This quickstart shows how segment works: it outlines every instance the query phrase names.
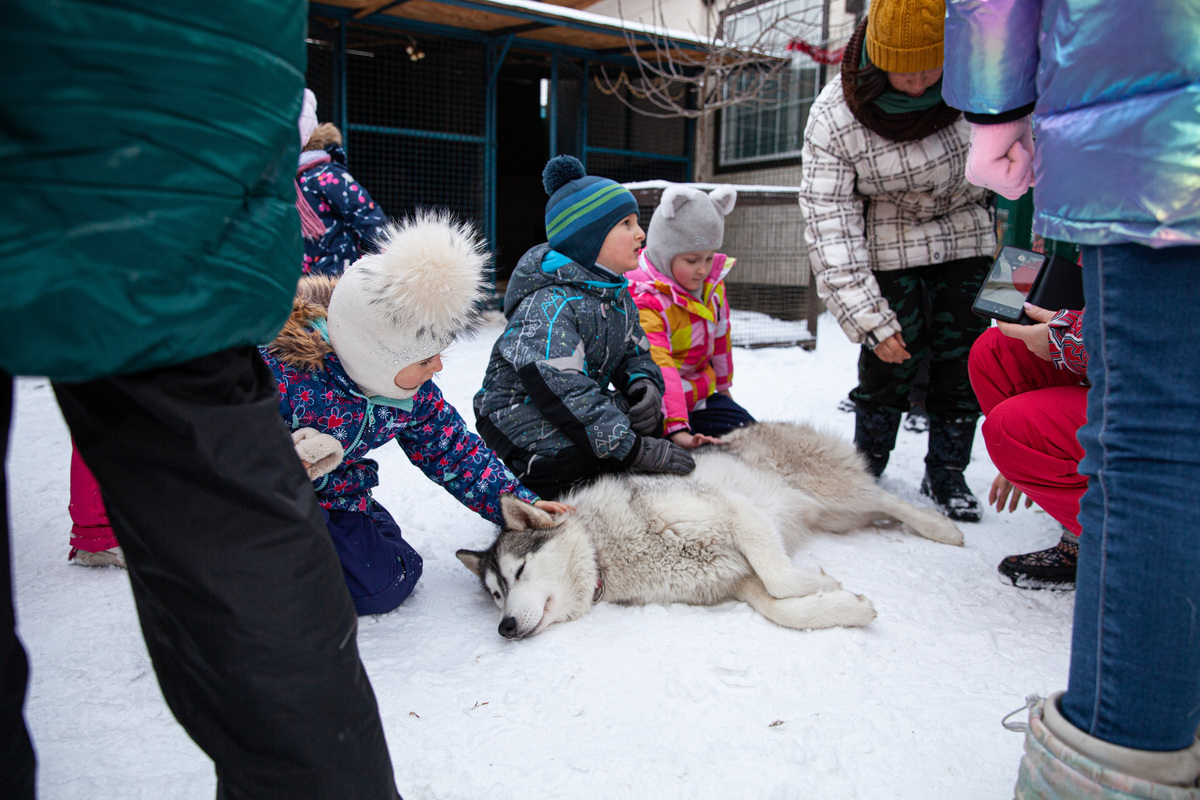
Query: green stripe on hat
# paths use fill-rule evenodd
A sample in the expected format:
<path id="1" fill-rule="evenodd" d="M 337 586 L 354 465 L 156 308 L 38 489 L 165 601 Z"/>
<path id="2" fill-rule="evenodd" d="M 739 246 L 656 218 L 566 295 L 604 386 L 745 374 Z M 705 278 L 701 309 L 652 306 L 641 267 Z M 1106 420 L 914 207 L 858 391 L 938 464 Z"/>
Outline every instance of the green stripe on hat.
<path id="1" fill-rule="evenodd" d="M 618 194 L 627 191 L 622 185 L 613 183 L 607 187 L 589 197 L 570 205 L 547 224 L 547 233 L 550 238 L 554 238 L 557 234 L 581 217 L 586 215 L 610 200 L 614 194 Z"/>

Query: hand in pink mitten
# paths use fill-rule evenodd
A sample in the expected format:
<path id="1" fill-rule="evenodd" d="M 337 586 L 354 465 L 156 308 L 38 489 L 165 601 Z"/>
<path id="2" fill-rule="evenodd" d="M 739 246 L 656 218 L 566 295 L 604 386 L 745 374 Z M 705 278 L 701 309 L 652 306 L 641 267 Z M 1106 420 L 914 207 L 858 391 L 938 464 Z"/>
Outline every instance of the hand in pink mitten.
<path id="1" fill-rule="evenodd" d="M 343 461 L 344 449 L 336 438 L 328 434 L 321 433 L 314 429 L 306 427 L 292 432 L 292 438 L 295 449 L 303 463 L 310 479 L 314 480 L 336 468 Z"/>
<path id="2" fill-rule="evenodd" d="M 970 150 L 965 170 L 965 178 L 971 183 L 994 191 L 1011 200 L 1018 200 L 1033 183 L 1033 145 L 1030 116 L 1026 116 L 1018 120 L 995 124 L 971 124 Z"/>

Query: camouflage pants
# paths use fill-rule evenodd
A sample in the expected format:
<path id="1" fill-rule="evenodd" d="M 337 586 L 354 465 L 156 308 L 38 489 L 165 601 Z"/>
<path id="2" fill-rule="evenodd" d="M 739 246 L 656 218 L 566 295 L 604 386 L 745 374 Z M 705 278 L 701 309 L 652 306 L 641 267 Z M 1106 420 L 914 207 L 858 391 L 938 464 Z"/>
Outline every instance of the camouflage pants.
<path id="1" fill-rule="evenodd" d="M 869 411 L 906 412 L 909 408 L 909 395 L 923 359 L 929 355 L 929 384 L 924 404 L 932 422 L 979 417 L 980 407 L 970 384 L 967 365 L 970 347 L 990 324 L 988 320 L 972 313 L 971 305 L 992 261 L 986 257 L 975 257 L 942 264 L 874 273 L 882 294 L 898 317 L 906 347 L 912 357 L 900 364 L 887 363 L 878 358 L 870 347 L 862 347 L 858 365 L 859 384 L 849 395 L 856 404 Z M 926 298 L 931 312 L 927 320 L 925 312 Z"/>

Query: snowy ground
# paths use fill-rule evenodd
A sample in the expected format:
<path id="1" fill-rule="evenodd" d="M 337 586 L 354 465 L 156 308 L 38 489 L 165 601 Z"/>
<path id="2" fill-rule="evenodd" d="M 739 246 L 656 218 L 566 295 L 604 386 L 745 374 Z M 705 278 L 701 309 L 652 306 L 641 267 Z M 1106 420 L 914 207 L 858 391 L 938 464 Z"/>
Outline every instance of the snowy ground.
<path id="1" fill-rule="evenodd" d="M 1072 594 L 1027 592 L 1001 584 L 995 565 L 1006 555 L 1048 546 L 1058 538 L 1054 521 L 1035 509 L 1000 515 L 990 508 L 982 523 L 963 526 L 966 546 L 956 549 L 886 529 L 816 539 L 794 559 L 798 565 L 818 564 L 853 590 L 871 597 L 880 616 L 865 629 L 798 632 L 776 627 L 742 604 L 629 608 L 600 604 L 589 616 L 518 643 L 499 637 L 497 609 L 453 555 L 458 547 L 486 547 L 495 530 L 409 466 L 398 446 L 376 451 L 384 482 L 378 494 L 425 560 L 425 575 L 409 602 L 391 614 L 360 619 L 359 645 L 377 695 L 401 793 L 407 798 L 689 798 L 844 798 L 933 800 L 1010 797 L 1023 741 L 999 723 L 1029 695 L 1066 688 Z M 26 711 L 39 756 L 39 795 L 46 800 L 212 798 L 215 785 L 211 764 L 176 723 L 163 702 L 142 641 L 124 570 L 68 564 L 68 436 L 45 380 L 20 380 L 8 463 L 19 630 L 32 659 L 32 683 Z M 817 349 L 737 349 L 734 396 L 761 419 L 809 421 L 851 438 L 853 418 L 835 408 L 854 383 L 857 352 L 827 315 L 821 316 Z M 493 320 L 477 339 L 450 350 L 440 382 L 447 397 L 467 415 L 500 323 Z M 926 435 L 903 431 L 884 480 L 886 487 L 917 502 Z M 985 497 L 995 472 L 980 441 L 966 476 L 975 492 Z"/>

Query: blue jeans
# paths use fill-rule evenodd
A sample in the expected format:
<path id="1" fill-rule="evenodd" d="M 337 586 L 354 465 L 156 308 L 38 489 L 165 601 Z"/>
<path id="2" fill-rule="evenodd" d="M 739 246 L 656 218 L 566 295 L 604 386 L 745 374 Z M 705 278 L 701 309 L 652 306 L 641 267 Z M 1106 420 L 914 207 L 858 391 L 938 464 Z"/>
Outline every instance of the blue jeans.
<path id="1" fill-rule="evenodd" d="M 1137 244 L 1083 248 L 1086 309 L 1083 335 L 1089 355 L 1088 421 L 1078 434 L 1086 453 L 1079 470 L 1090 479 L 1079 514 L 1082 527 L 1068 689 L 1061 702 L 1063 715 L 1078 728 L 1109 743 L 1142 750 L 1167 751 L 1189 747 L 1200 724 L 1200 360 L 1195 349 L 1200 326 L 1200 247 L 1148 248 Z"/>

